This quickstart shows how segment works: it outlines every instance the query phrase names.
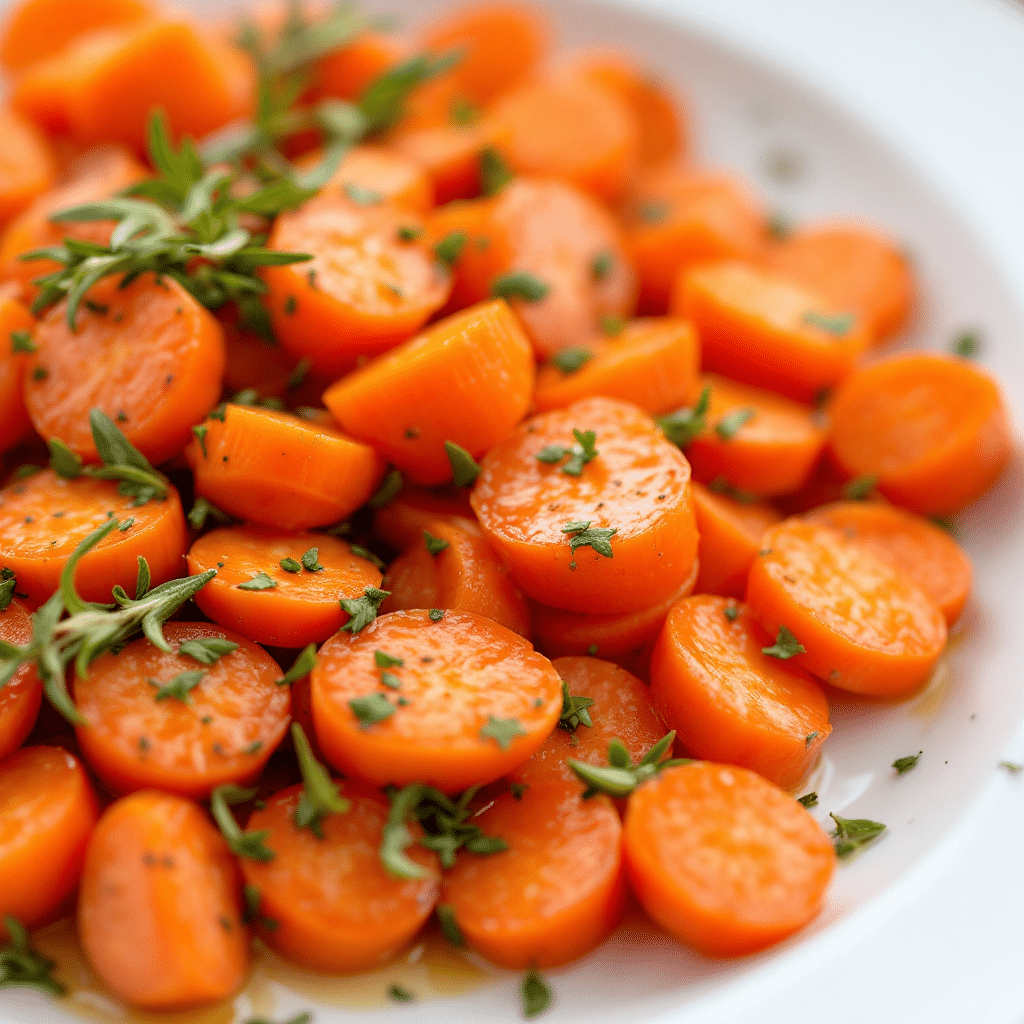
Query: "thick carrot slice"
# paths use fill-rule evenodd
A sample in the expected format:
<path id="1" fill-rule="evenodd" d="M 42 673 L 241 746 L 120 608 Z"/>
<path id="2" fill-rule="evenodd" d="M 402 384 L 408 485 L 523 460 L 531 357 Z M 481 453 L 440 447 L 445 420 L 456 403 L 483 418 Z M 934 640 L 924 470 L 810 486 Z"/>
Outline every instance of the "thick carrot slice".
<path id="1" fill-rule="evenodd" d="M 835 854 L 829 837 L 795 799 L 751 771 L 708 763 L 698 763 L 666 769 L 631 794 L 624 829 L 624 859 L 631 886 L 648 914 L 671 935 L 711 956 L 737 956 L 765 948 L 799 930 L 818 914 L 835 865 Z"/>
<path id="2" fill-rule="evenodd" d="M 373 80 L 408 56 L 410 47 L 407 41 L 399 36 L 383 32 L 367 31 L 358 35 L 343 47 L 320 59 L 312 71 L 312 94 L 316 98 L 332 97 L 347 100 L 357 100 Z"/>
<path id="3" fill-rule="evenodd" d="M 239 321 L 236 308 L 222 307 L 215 314 L 223 329 L 225 341 L 226 359 L 223 385 L 226 393 L 231 394 L 251 389 L 262 399 L 273 398 L 284 400 L 296 389 L 291 387 L 300 360 L 282 347 L 270 343 L 263 337 L 245 328 Z"/>
<path id="4" fill-rule="evenodd" d="M 850 477 L 874 476 L 879 491 L 898 504 L 925 515 L 953 513 L 985 492 L 996 480 L 1008 462 L 1012 449 L 1008 421 L 998 386 L 985 372 L 962 360 L 926 352 L 914 352 L 896 356 L 860 370 L 835 394 L 829 406 L 831 421 L 830 447 L 837 462 Z"/>
<path id="5" fill-rule="evenodd" d="M 616 738 L 624 744 L 634 763 L 638 763 L 651 747 L 665 734 L 666 730 L 654 709 L 647 686 L 636 676 L 611 662 L 589 657 L 560 657 L 552 663 L 573 697 L 589 697 L 594 703 L 586 709 L 592 725 L 581 724 L 574 729 L 557 727 L 542 747 L 527 761 L 508 775 L 510 782 L 533 787 L 559 782 L 579 790 L 580 780 L 565 762 L 569 757 L 597 766 L 607 765 L 609 742 Z"/>
<path id="6" fill-rule="evenodd" d="M 107 987 L 118 997 L 136 1006 L 162 1010 L 212 1002 L 231 996 L 243 983 L 249 963 L 249 934 L 241 920 L 238 868 L 223 839 L 196 804 L 176 796 L 155 792 L 139 792 L 116 802 L 104 813 L 89 842 L 78 905 L 78 930 L 89 961 Z"/>
<path id="7" fill-rule="evenodd" d="M 60 748 L 37 746 L 21 749 L 0 762 L 0 938 L 7 936 L 2 917 L 10 914 L 26 927 L 36 927 L 56 917 L 77 886 L 88 840 L 99 813 L 96 798 L 84 769 L 72 755 Z"/>
<path id="8" fill-rule="evenodd" d="M 27 354 L 32 349 L 31 333 L 35 325 L 35 320 L 26 308 L 10 294 L 0 294 L 0 452 L 7 450 L 21 441 L 30 430 L 31 426 L 23 400 Z"/>
<path id="9" fill-rule="evenodd" d="M 897 696 L 909 693 L 926 681 L 947 640 L 945 617 L 923 592 L 896 569 L 864 547 L 823 526 L 792 519 L 769 529 L 762 538 L 762 550 L 751 566 L 746 599 L 771 637 L 784 626 L 796 641 L 787 644 L 784 633 L 778 643 L 793 662 L 840 689 L 878 696 Z"/>
<path id="10" fill-rule="evenodd" d="M 332 426 L 269 409 L 228 404 L 198 427 L 185 453 L 194 473 L 196 493 L 211 500 L 218 508 L 237 517 L 281 529 L 299 529 L 329 525 L 347 517 L 374 493 L 385 468 L 372 448 L 356 442 Z"/>
<path id="11" fill-rule="evenodd" d="M 0 226 L 4 226 L 25 209 L 34 199 L 52 186 L 56 176 L 56 161 L 50 145 L 36 127 L 14 110 L 0 108 Z"/>
<path id="12" fill-rule="evenodd" d="M 69 143 L 71 97 L 75 86 L 75 76 L 79 65 L 65 50 L 57 54 L 34 63 L 20 72 L 11 84 L 10 101 L 11 107 L 52 137 L 56 136 L 64 144 Z"/>
<path id="13" fill-rule="evenodd" d="M 689 489 L 689 465 L 678 449 L 665 440 L 650 418 L 634 405 L 596 397 L 530 419 L 487 453 L 471 501 L 485 535 L 527 595 L 548 605 L 591 614 L 622 614 L 648 607 L 675 594 L 691 574 L 698 545 Z"/>
<path id="14" fill-rule="evenodd" d="M 267 831 L 266 844 L 276 855 L 269 861 L 242 860 L 245 882 L 260 891 L 260 916 L 275 923 L 263 932 L 263 940 L 280 955 L 311 969 L 336 973 L 369 970 L 405 947 L 432 914 L 440 889 L 436 855 L 416 845 L 406 854 L 426 872 L 424 878 L 409 880 L 392 878 L 384 869 L 378 853 L 390 808 L 378 792 L 348 782 L 341 793 L 351 804 L 345 812 L 329 814 L 319 822 L 320 835 L 296 825 L 295 816 L 303 795 L 301 784 L 279 792 L 250 818 L 249 830 Z"/>
<path id="15" fill-rule="evenodd" d="M 772 392 L 709 374 L 701 379 L 711 390 L 707 428 L 685 449 L 696 479 L 706 483 L 717 481 L 739 491 L 768 497 L 797 490 L 808 480 L 825 447 L 827 433 L 816 419 L 813 410 Z"/>
<path id="16" fill-rule="evenodd" d="M 323 396 L 324 403 L 341 426 L 354 437 L 371 445 L 418 484 L 437 485 L 453 479 L 446 442 L 457 444 L 476 457 L 501 440 L 528 409 L 533 386 L 534 371 L 530 345 L 506 303 L 496 299 L 436 323 L 421 334 L 337 382 Z"/>
<path id="17" fill-rule="evenodd" d="M 564 351 L 559 359 L 544 366 L 539 370 L 534 400 L 535 409 L 540 412 L 567 406 L 583 398 L 603 396 L 632 402 L 652 414 L 665 413 L 688 404 L 697 397 L 700 354 L 698 338 L 691 324 L 679 319 L 668 317 L 636 320 L 628 323 L 614 338 L 589 340 L 578 348 Z"/>
<path id="18" fill-rule="evenodd" d="M 119 585 L 134 594 L 139 556 L 147 559 L 154 587 L 183 574 L 183 557 L 187 548 L 185 521 L 177 491 L 171 486 L 166 499 L 135 506 L 134 499 L 118 494 L 118 483 L 82 477 L 70 480 L 58 477 L 49 469 L 8 485 L 0 493 L 0 567 L 7 566 L 16 573 L 18 592 L 27 595 L 26 604 L 35 609 L 56 591 L 61 573 L 73 551 L 86 536 L 116 515 L 123 528 L 112 532 L 81 558 L 76 571 L 76 587 L 86 601 L 110 602 L 112 587 Z"/>
<path id="19" fill-rule="evenodd" d="M 29 662 L 21 666 L 7 684 L 0 688 L 0 761 L 17 750 L 30 734 L 38 716 L 42 695 L 42 685 L 34 666 Z M 0 639 L 18 645 L 26 644 L 32 637 L 32 625 L 29 613 L 19 600 L 12 600 L 4 611 L 0 611 Z"/>
<path id="20" fill-rule="evenodd" d="M 217 529 L 196 540 L 188 554 L 189 573 L 195 576 L 214 567 L 219 573 L 196 597 L 201 609 L 215 621 L 261 643 L 294 649 L 327 639 L 348 620 L 348 613 L 341 608 L 339 600 L 361 598 L 367 587 L 379 587 L 382 575 L 372 562 L 353 553 L 348 544 L 329 535 L 281 532 L 250 526 Z M 309 561 L 323 568 L 309 570 L 302 559 L 314 547 L 318 555 Z M 286 571 L 280 563 L 290 561 L 290 570 L 298 563 L 302 571 Z"/>
<path id="21" fill-rule="evenodd" d="M 356 634 L 339 633 L 322 647 L 311 677 L 316 733 L 326 759 L 344 774 L 376 785 L 424 782 L 448 793 L 497 779 L 523 762 L 542 745 L 560 715 L 561 703 L 560 681 L 550 662 L 516 634 L 478 615 L 451 612 L 399 611 L 378 618 Z M 404 663 L 389 670 L 399 687 L 388 686 L 377 663 L 377 650 Z"/>
<path id="22" fill-rule="evenodd" d="M 851 501 L 837 503 L 813 510 L 806 517 L 808 521 L 831 528 L 850 540 L 866 546 L 882 559 L 892 564 L 927 595 L 943 613 L 949 626 L 957 620 L 969 596 L 972 579 L 971 562 L 947 532 L 919 516 L 880 502 Z"/>
<path id="23" fill-rule="evenodd" d="M 798 401 L 809 402 L 850 375 L 872 336 L 853 312 L 840 307 L 827 297 L 741 261 L 722 261 L 693 267 L 678 278 L 671 304 L 672 312 L 692 319 L 701 339 L 704 369 L 724 373 L 737 380 L 774 390 Z"/>
<path id="24" fill-rule="evenodd" d="M 226 358 L 223 333 L 216 319 L 176 282 L 164 277 L 159 285 L 152 274 L 144 274 L 122 289 L 117 277 L 103 280 L 88 293 L 90 306 L 78 310 L 75 331 L 68 326 L 66 304 L 61 302 L 39 321 L 33 337 L 37 349 L 28 362 L 25 401 L 35 429 L 46 439 L 59 438 L 86 461 L 99 461 L 89 424 L 89 412 L 97 407 L 115 421 L 131 443 L 155 465 L 181 453 L 191 435 L 191 426 L 200 421 L 217 401 Z"/>
<path id="25" fill-rule="evenodd" d="M 488 856 L 463 855 L 443 880 L 442 901 L 452 907 L 455 920 L 470 947 L 503 968 L 552 967 L 567 963 L 596 947 L 609 935 L 621 915 L 624 894 L 621 861 L 621 824 L 613 803 L 603 796 L 581 801 L 578 787 L 559 783 L 531 787 L 517 800 L 510 792 L 501 795 L 473 821 L 488 834 L 497 835 L 508 844 L 508 850 Z"/>
<path id="26" fill-rule="evenodd" d="M 375 511 L 373 518 L 373 534 L 396 552 L 403 552 L 412 546 L 423 542 L 423 531 L 431 520 L 449 521 L 453 518 L 473 519 L 474 515 L 465 491 L 432 491 L 412 486 L 404 486 L 395 498 Z"/>
<path id="27" fill-rule="evenodd" d="M 392 200 L 423 215 L 433 208 L 433 188 L 428 177 L 416 163 L 380 146 L 362 145 L 348 150 L 337 169 L 321 191 L 321 195 L 331 195 L 363 201 Z M 316 152 L 297 161 L 299 167 L 315 166 L 322 158 L 322 153 Z"/>

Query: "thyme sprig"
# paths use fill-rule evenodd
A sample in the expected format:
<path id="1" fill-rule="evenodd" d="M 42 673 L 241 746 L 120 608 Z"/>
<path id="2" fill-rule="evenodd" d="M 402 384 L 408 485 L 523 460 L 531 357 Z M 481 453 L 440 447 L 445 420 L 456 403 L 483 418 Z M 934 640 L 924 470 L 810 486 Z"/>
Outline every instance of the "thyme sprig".
<path id="1" fill-rule="evenodd" d="M 676 735 L 673 730 L 651 747 L 637 765 L 633 765 L 629 752 L 620 740 L 614 739 L 609 743 L 608 758 L 610 764 L 606 767 L 597 766 L 574 759 L 567 759 L 567 765 L 587 787 L 583 794 L 584 799 L 600 792 L 619 799 L 628 796 L 636 787 L 667 767 L 690 763 L 689 759 L 677 759 L 661 760 L 671 747 Z"/>
<path id="2" fill-rule="evenodd" d="M 341 795 L 338 787 L 332 780 L 325 767 L 315 758 L 303 728 L 299 723 L 292 723 L 291 730 L 293 743 L 303 782 L 303 792 L 293 817 L 297 829 L 308 828 L 319 840 L 325 837 L 320 823 L 327 815 L 345 813 L 351 808 L 351 801 Z"/>
<path id="3" fill-rule="evenodd" d="M 5 915 L 3 921 L 9 936 L 9 944 L 0 951 L 0 988 L 33 987 L 51 995 L 60 996 L 65 994 L 67 988 L 53 977 L 56 962 L 31 948 L 26 929 L 17 919 L 10 915 Z"/>

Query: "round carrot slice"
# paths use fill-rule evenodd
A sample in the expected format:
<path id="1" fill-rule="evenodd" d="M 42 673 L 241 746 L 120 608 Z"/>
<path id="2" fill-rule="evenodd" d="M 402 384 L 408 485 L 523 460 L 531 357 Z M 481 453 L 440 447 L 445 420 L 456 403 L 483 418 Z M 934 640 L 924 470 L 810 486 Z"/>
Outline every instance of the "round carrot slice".
<path id="1" fill-rule="evenodd" d="M 578 788 L 560 783 L 531 787 L 518 799 L 506 792 L 472 820 L 487 834 L 502 837 L 509 849 L 489 856 L 463 855 L 443 880 L 442 901 L 452 907 L 456 921 L 469 946 L 493 962 L 510 969 L 555 967 L 577 958 L 600 944 L 618 923 L 623 907 L 620 819 L 611 801 L 602 796 L 582 802 Z"/>
<path id="2" fill-rule="evenodd" d="M 373 512 L 373 534 L 395 551 L 402 552 L 423 541 L 423 530 L 431 520 L 448 521 L 453 518 L 473 519 L 473 512 L 465 491 L 432 491 L 412 486 L 404 486 L 395 498 Z"/>
<path id="3" fill-rule="evenodd" d="M 710 956 L 737 956 L 763 949 L 799 930 L 817 915 L 836 862 L 830 838 L 795 799 L 751 771 L 703 762 L 666 769 L 632 793 L 624 827 L 624 859 L 631 886 L 647 913 L 670 934 Z"/>
<path id="4" fill-rule="evenodd" d="M 0 760 L 17 750 L 30 734 L 38 716 L 42 697 L 42 685 L 33 664 L 27 662 L 18 669 L 8 683 L 0 688 Z M 0 611 L 0 640 L 19 645 L 26 644 L 32 638 L 32 624 L 28 610 L 17 600 L 12 600 L 4 611 Z"/>
<path id="5" fill-rule="evenodd" d="M 276 855 L 269 861 L 242 860 L 241 864 L 246 882 L 260 891 L 260 916 L 275 923 L 261 933 L 265 942 L 280 955 L 310 969 L 335 973 L 369 970 L 399 951 L 414 937 L 432 913 L 440 888 L 436 856 L 415 844 L 406 854 L 428 873 L 423 879 L 405 880 L 392 878 L 383 868 L 379 854 L 383 830 L 389 815 L 389 806 L 379 793 L 357 784 L 347 783 L 341 793 L 351 804 L 345 812 L 329 814 L 318 823 L 322 836 L 296 825 L 295 816 L 304 792 L 300 784 L 276 793 L 265 809 L 257 809 L 249 819 L 249 830 L 267 831 L 266 844 Z"/>
<path id="6" fill-rule="evenodd" d="M 691 574 L 698 545 L 689 489 L 690 466 L 677 448 L 669 443 L 647 415 L 631 404 L 596 397 L 530 419 L 487 453 L 471 501 L 485 535 L 527 595 L 548 605 L 591 614 L 619 614 L 650 606 L 675 594 Z"/>
<path id="7" fill-rule="evenodd" d="M 246 782 L 256 777 L 280 742 L 289 724 L 290 696 L 286 686 L 276 684 L 282 674 L 276 662 L 259 647 L 238 635 L 209 623 L 170 622 L 163 631 L 173 653 L 163 652 L 147 639 L 135 640 L 117 654 L 105 654 L 92 663 L 87 677 L 75 677 L 74 701 L 88 723 L 75 727 L 80 749 L 93 771 L 109 790 L 121 794 L 151 787 L 189 797 L 204 797 L 221 784 Z M 239 646 L 210 663 L 179 650 L 183 644 L 223 639 Z"/>
<path id="8" fill-rule="evenodd" d="M 84 538 L 115 516 L 122 528 L 114 531 L 83 556 L 77 566 L 75 582 L 81 596 L 87 601 L 110 602 L 112 587 L 119 585 L 134 594 L 140 556 L 148 561 L 153 587 L 182 574 L 187 541 L 185 522 L 178 493 L 170 486 L 165 500 L 152 500 L 137 508 L 132 499 L 119 495 L 117 483 L 82 477 L 67 481 L 47 469 L 12 483 L 0 491 L 0 564 L 16 572 L 18 592 L 27 595 L 26 602 L 32 609 L 43 603 L 57 590 L 60 575 L 73 551 Z"/>
<path id="9" fill-rule="evenodd" d="M 926 681 L 945 645 L 947 629 L 943 614 L 922 591 L 897 570 L 864 547 L 823 526 L 792 519 L 769 529 L 762 538 L 763 548 L 751 566 L 746 599 L 769 635 L 780 637 L 777 645 L 813 674 L 839 688 L 879 696 L 898 696 L 911 692 Z M 781 627 L 790 632 L 789 643 Z"/>
<path id="10" fill-rule="evenodd" d="M 559 717 L 561 705 L 560 681 L 550 662 L 516 634 L 478 615 L 452 612 L 400 611 L 379 617 L 356 634 L 337 634 L 322 647 L 311 677 L 315 729 L 324 755 L 340 772 L 376 785 L 424 782 L 448 793 L 497 779 L 527 759 L 542 744 Z M 379 651 L 404 663 L 388 670 L 394 678 L 385 681 L 375 653 Z"/>
<path id="11" fill-rule="evenodd" d="M 27 356 L 33 345 L 31 334 L 36 322 L 28 311 L 17 299 L 7 294 L 0 294 L 0 452 L 11 448 L 24 438 L 31 428 L 23 397 Z"/>
<path id="12" fill-rule="evenodd" d="M 828 408 L 832 423 L 830 441 L 832 454 L 845 472 L 854 477 L 876 476 L 878 489 L 895 502 L 923 515 L 953 513 L 985 492 L 1001 474 L 1012 452 L 1008 421 L 998 386 L 985 372 L 962 360 L 927 352 L 912 352 L 889 358 L 858 371 L 835 394 Z"/>
<path id="13" fill-rule="evenodd" d="M 226 357 L 222 330 L 216 319 L 174 280 L 144 274 L 123 289 L 117 277 L 104 279 L 89 292 L 89 305 L 78 308 L 75 331 L 68 325 L 65 301 L 42 316 L 33 337 L 38 350 L 29 359 L 25 400 L 34 427 L 45 439 L 59 438 L 86 461 L 99 461 L 88 422 L 90 409 L 99 408 L 116 422 L 130 442 L 155 465 L 180 453 L 189 439 L 191 427 L 202 419 L 219 398 Z"/>
<path id="14" fill-rule="evenodd" d="M 49 143 L 34 125 L 20 114 L 10 109 L 0 109 L 0 211 L 0 226 L 5 225 L 24 209 L 38 196 L 51 187 L 56 176 L 56 161 Z"/>
<path id="15" fill-rule="evenodd" d="M 402 37 L 382 32 L 365 31 L 358 34 L 345 45 L 321 58 L 313 68 L 313 91 L 316 98 L 333 97 L 348 100 L 357 100 L 371 83 L 380 75 L 409 56 L 409 43 Z"/>
<path id="16" fill-rule="evenodd" d="M 335 172 L 321 190 L 321 194 L 350 199 L 358 204 L 392 201 L 420 214 L 427 214 L 434 205 L 432 184 L 422 169 L 414 162 L 380 146 L 362 145 L 348 150 Z M 296 162 L 301 169 L 315 166 L 322 158 L 322 153 L 313 153 Z"/>

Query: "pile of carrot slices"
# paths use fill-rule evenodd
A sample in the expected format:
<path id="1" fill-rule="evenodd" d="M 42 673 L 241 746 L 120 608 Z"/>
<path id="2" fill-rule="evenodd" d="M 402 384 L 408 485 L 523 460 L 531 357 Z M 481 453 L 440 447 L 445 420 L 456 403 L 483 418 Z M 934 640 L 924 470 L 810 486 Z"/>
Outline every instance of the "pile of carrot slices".
<path id="1" fill-rule="evenodd" d="M 551 33 L 540 11 L 502 3 L 465 8 L 407 34 L 349 7 L 277 3 L 240 22 L 200 22 L 142 0 L 20 0 L 0 29 L 0 59 L 11 86 L 0 121 L 0 937 L 0 982 L 63 991 L 62 969 L 35 951 L 30 931 L 72 913 L 91 966 L 116 997 L 151 1010 L 228 1000 L 246 983 L 254 937 L 294 964 L 334 974 L 368 970 L 401 953 L 433 918 L 449 940 L 524 976 L 524 1010 L 539 1013 L 551 996 L 538 971 L 584 956 L 614 931 L 631 896 L 663 930 L 706 955 L 741 956 L 785 939 L 818 915 L 837 861 L 879 835 L 881 823 L 835 817 L 826 831 L 803 788 L 829 738 L 832 694 L 903 699 L 925 686 L 970 595 L 971 571 L 948 520 L 996 483 L 1012 452 L 1001 392 L 962 337 L 953 353 L 887 349 L 915 313 L 914 267 L 879 229 L 840 221 L 780 230 L 741 180 L 698 161 L 681 103 L 627 54 L 592 52 L 551 57 Z"/>

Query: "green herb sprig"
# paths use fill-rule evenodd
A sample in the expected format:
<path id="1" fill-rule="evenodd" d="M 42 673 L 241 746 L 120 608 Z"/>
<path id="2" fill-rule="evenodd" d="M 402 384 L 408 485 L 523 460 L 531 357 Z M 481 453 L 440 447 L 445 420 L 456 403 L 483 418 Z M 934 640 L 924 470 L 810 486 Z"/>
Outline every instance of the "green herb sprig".
<path id="1" fill-rule="evenodd" d="M 56 962 L 40 954 L 31 947 L 26 929 L 17 919 L 10 915 L 4 915 L 3 922 L 9 937 L 9 944 L 0 951 L 0 988 L 31 987 L 55 996 L 65 995 L 66 988 L 52 976 Z"/>
<path id="2" fill-rule="evenodd" d="M 681 409 L 655 420 L 667 439 L 680 448 L 685 448 L 706 429 L 711 397 L 711 385 L 705 385 L 696 406 Z"/>
<path id="3" fill-rule="evenodd" d="M 210 808 L 213 817 L 232 852 L 239 857 L 264 862 L 272 860 L 276 853 L 264 844 L 270 830 L 242 831 L 229 807 L 250 801 L 256 796 L 256 790 L 243 788 L 233 784 L 226 784 L 213 789 L 210 800 Z"/>
<path id="4" fill-rule="evenodd" d="M 667 767 L 690 763 L 688 759 L 662 759 L 673 743 L 676 734 L 673 730 L 651 747 L 637 765 L 633 765 L 629 752 L 620 740 L 614 738 L 609 744 L 607 767 L 596 766 L 574 759 L 567 759 L 567 765 L 587 787 L 583 795 L 585 799 L 599 792 L 619 799 L 628 796 L 636 787 Z"/>
<path id="5" fill-rule="evenodd" d="M 291 729 L 293 742 L 303 782 L 303 792 L 293 818 L 296 828 L 308 828 L 319 840 L 324 838 L 321 822 L 330 814 L 344 814 L 351 808 L 351 801 L 341 795 L 338 787 L 331 779 L 325 767 L 315 758 L 302 726 L 298 723 L 293 723 Z"/>

